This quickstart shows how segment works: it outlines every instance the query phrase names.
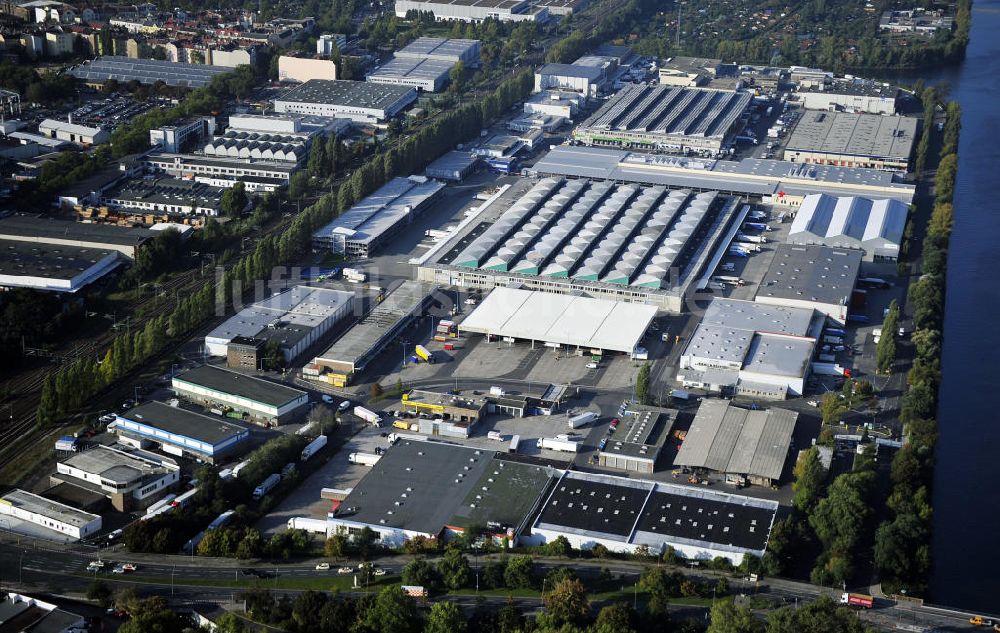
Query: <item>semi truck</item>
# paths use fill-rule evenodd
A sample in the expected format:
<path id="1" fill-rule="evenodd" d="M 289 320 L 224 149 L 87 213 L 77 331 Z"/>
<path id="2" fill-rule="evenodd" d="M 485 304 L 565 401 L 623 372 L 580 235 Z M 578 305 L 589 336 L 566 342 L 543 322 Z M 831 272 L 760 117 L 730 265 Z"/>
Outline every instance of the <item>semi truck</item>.
<path id="1" fill-rule="evenodd" d="M 508 453 L 517 453 L 519 447 L 520 441 L 520 435 L 514 435 L 511 441 L 508 449 Z"/>
<path id="2" fill-rule="evenodd" d="M 594 412 L 585 412 L 577 415 L 568 417 L 568 424 L 569 428 L 574 429 L 580 428 L 585 425 L 596 421 L 600 416 Z"/>
<path id="3" fill-rule="evenodd" d="M 288 520 L 287 525 L 288 529 L 300 529 L 308 532 L 326 534 L 327 530 L 327 519 L 316 519 L 304 517 L 293 517 Z"/>
<path id="4" fill-rule="evenodd" d="M 735 237 L 735 242 L 755 243 L 759 244 L 766 243 L 768 241 L 766 237 L 762 235 L 758 236 L 753 235 L 749 235 L 741 233 L 737 233 Z"/>
<path id="5" fill-rule="evenodd" d="M 766 223 L 755 222 L 751 222 L 747 221 L 749 222 L 744 222 L 744 228 L 754 230 L 765 232 L 772 230 Z"/>
<path id="6" fill-rule="evenodd" d="M 868 609 L 874 607 L 874 597 L 870 595 L 844 592 L 841 597 L 840 603 L 845 605 L 858 607 Z"/>
<path id="7" fill-rule="evenodd" d="M 415 355 L 419 358 L 430 364 L 435 363 L 433 354 L 422 345 L 415 345 Z"/>
<path id="8" fill-rule="evenodd" d="M 249 464 L 249 459 L 239 463 L 232 468 L 232 477 L 238 477 L 241 470 Z"/>
<path id="9" fill-rule="evenodd" d="M 230 519 L 234 516 L 235 512 L 234 510 L 228 510 L 223 512 L 206 527 L 206 531 L 218 528 L 228 523 Z"/>
<path id="10" fill-rule="evenodd" d="M 743 286 L 747 283 L 743 279 L 737 276 L 720 275 L 712 276 L 712 280 L 720 283 L 732 285 L 737 286 Z"/>
<path id="11" fill-rule="evenodd" d="M 539 448 L 563 452 L 570 452 L 575 453 L 579 451 L 579 442 L 565 439 L 551 438 L 540 438 L 537 442 L 537 447 Z"/>
<path id="12" fill-rule="evenodd" d="M 361 465 L 374 466 L 382 456 L 368 453 L 354 452 L 349 455 L 349 462 L 353 464 Z"/>
<path id="13" fill-rule="evenodd" d="M 748 250 L 741 246 L 731 245 L 727 253 L 731 256 L 742 257 L 744 258 L 749 257 L 749 250 Z"/>
<path id="14" fill-rule="evenodd" d="M 328 439 L 326 435 L 319 435 L 303 449 L 300 456 L 300 460 L 304 462 L 308 460 L 317 452 L 327 444 Z"/>
<path id="15" fill-rule="evenodd" d="M 187 506 L 190 501 L 198 492 L 198 488 L 193 488 L 178 496 L 171 502 L 171 506 L 175 508 L 183 508 Z"/>
<path id="16" fill-rule="evenodd" d="M 254 500 L 259 500 L 271 491 L 281 480 L 281 475 L 277 473 L 273 473 L 266 478 L 263 482 L 254 489 L 252 496 Z"/>
<path id="17" fill-rule="evenodd" d="M 358 417 L 375 426 L 379 426 L 381 421 L 380 415 L 362 406 L 359 405 L 354 407 L 354 414 Z"/>
<path id="18" fill-rule="evenodd" d="M 824 335 L 822 341 L 826 343 L 837 345 L 843 344 L 843 338 L 839 336 L 829 335 Z"/>
<path id="19" fill-rule="evenodd" d="M 176 494 L 169 494 L 162 499 L 153 504 L 148 507 L 146 511 L 146 515 L 151 515 L 155 514 L 159 510 L 170 505 L 171 503 L 177 496 Z"/>

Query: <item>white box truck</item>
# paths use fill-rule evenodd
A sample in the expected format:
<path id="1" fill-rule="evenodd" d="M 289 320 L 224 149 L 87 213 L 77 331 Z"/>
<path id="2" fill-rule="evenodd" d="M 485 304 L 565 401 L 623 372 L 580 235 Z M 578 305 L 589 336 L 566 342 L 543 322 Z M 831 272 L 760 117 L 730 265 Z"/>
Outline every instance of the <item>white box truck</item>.
<path id="1" fill-rule="evenodd" d="M 575 453 L 579 451 L 579 442 L 553 438 L 540 438 L 537 443 L 537 447 L 539 448 L 563 452 L 570 452 Z"/>
<path id="2" fill-rule="evenodd" d="M 281 480 L 281 475 L 277 473 L 273 473 L 266 478 L 263 482 L 254 489 L 252 496 L 254 500 L 259 500 L 271 491 Z"/>
<path id="3" fill-rule="evenodd" d="M 354 464 L 372 466 L 376 464 L 382 456 L 380 455 L 356 452 L 349 455 L 349 462 Z"/>
<path id="4" fill-rule="evenodd" d="M 312 456 L 326 445 L 328 440 L 327 435 L 319 435 L 302 450 L 300 458 L 302 462 L 309 460 Z"/>
<path id="5" fill-rule="evenodd" d="M 568 424 L 569 428 L 574 429 L 580 428 L 587 424 L 594 422 L 600 417 L 596 412 L 585 412 L 568 418 Z"/>
<path id="6" fill-rule="evenodd" d="M 381 418 L 379 414 L 359 405 L 354 408 L 354 414 L 358 417 L 370 423 L 375 426 L 380 426 Z"/>

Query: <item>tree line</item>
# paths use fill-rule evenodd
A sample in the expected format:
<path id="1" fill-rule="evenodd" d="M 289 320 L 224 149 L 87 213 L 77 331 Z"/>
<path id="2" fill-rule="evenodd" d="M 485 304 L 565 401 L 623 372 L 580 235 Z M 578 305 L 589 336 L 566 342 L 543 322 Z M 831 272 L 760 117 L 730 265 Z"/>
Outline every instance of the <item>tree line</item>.
<path id="1" fill-rule="evenodd" d="M 960 106 L 951 101 L 946 107 L 947 116 L 942 135 L 941 153 L 935 180 L 935 200 L 922 247 L 922 276 L 910 287 L 909 300 L 913 314 L 915 330 L 912 336 L 914 359 L 907 377 L 908 389 L 902 398 L 900 420 L 905 426 L 905 443 L 893 460 L 891 472 L 891 491 L 887 502 L 891 518 L 880 525 L 876 533 L 875 563 L 887 592 L 905 591 L 909 595 L 921 595 L 926 591 L 931 565 L 930 545 L 932 513 L 931 500 L 935 446 L 937 438 L 937 396 L 941 378 L 940 358 L 942 349 L 947 255 L 953 220 L 952 200 L 957 172 L 957 152 L 960 130 Z"/>

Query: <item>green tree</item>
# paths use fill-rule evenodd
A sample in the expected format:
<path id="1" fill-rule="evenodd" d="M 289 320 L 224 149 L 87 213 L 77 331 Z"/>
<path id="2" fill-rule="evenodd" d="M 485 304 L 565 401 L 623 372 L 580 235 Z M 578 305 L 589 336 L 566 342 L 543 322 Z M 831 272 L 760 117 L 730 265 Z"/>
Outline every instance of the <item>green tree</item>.
<path id="1" fill-rule="evenodd" d="M 435 567 L 423 559 L 415 559 L 405 565 L 402 571 L 402 578 L 403 584 L 410 585 L 422 586 L 430 591 L 434 591 L 440 584 L 440 577 Z"/>
<path id="2" fill-rule="evenodd" d="M 386 588 L 381 591 L 364 617 L 364 624 L 367 630 L 377 633 L 418 633 L 421 629 L 421 621 L 414 600 L 403 591 L 400 586 L 395 585 Z"/>
<path id="3" fill-rule="evenodd" d="M 735 606 L 731 600 L 716 601 L 712 608 L 710 617 L 711 621 L 706 633 L 762 633 L 764 629 L 764 623 L 757 620 L 749 609 Z"/>
<path id="4" fill-rule="evenodd" d="M 467 630 L 467 623 L 464 615 L 461 609 L 456 603 L 444 601 L 434 603 L 428 615 L 426 624 L 424 628 L 424 633 L 465 633 Z"/>
<path id="5" fill-rule="evenodd" d="M 595 623 L 592 629 L 593 633 L 635 633 L 638 625 L 638 618 L 636 613 L 627 603 L 619 602 L 603 607 L 599 612 Z"/>
<path id="6" fill-rule="evenodd" d="M 638 401 L 643 404 L 650 404 L 651 398 L 649 390 L 650 384 L 650 367 L 649 363 L 643 363 L 638 372 L 636 379 L 635 394 Z"/>
<path id="7" fill-rule="evenodd" d="M 509 558 L 507 564 L 504 574 L 504 582 L 507 588 L 514 589 L 525 588 L 529 588 L 533 585 L 534 577 L 534 564 L 531 556 L 518 555 Z"/>
<path id="8" fill-rule="evenodd" d="M 249 203 L 249 199 L 246 192 L 245 184 L 242 182 L 238 182 L 223 192 L 220 202 L 221 209 L 225 215 L 231 218 L 239 218 Z"/>
<path id="9" fill-rule="evenodd" d="M 291 176 L 289 184 L 288 193 L 289 197 L 294 200 L 299 200 L 305 197 L 309 190 L 310 184 L 308 173 L 300 170 L 296 172 Z"/>
<path id="10" fill-rule="evenodd" d="M 865 633 L 874 629 L 867 629 L 855 612 L 850 609 L 838 606 L 827 596 L 821 596 L 798 608 L 786 607 L 771 612 L 767 617 L 766 633 L 800 633 L 806 631 L 813 633 Z"/>
<path id="11" fill-rule="evenodd" d="M 894 299 L 890 304 L 882 326 L 880 339 L 876 351 L 876 364 L 878 373 L 887 374 L 891 371 L 892 364 L 895 360 L 896 352 L 896 333 L 898 329 L 899 310 L 898 305 Z"/>
<path id="12" fill-rule="evenodd" d="M 308 170 L 313 177 L 320 178 L 326 176 L 329 170 L 329 165 L 328 158 L 326 154 L 326 144 L 323 138 L 321 137 L 313 140 L 311 145 L 308 163 Z"/>
<path id="13" fill-rule="evenodd" d="M 473 573 L 467 558 L 462 553 L 459 549 L 451 547 L 446 550 L 444 557 L 437 563 L 437 572 L 446 587 L 451 590 L 457 590 L 469 585 L 472 579 Z"/>
<path id="14" fill-rule="evenodd" d="M 217 619 L 216 624 L 215 633 L 246 633 L 246 627 L 243 620 L 234 612 L 226 611 Z"/>
<path id="15" fill-rule="evenodd" d="M 325 541 L 324 548 L 324 555 L 333 558 L 340 558 L 346 555 L 347 547 L 347 539 L 345 535 L 338 533 L 331 536 Z"/>
<path id="16" fill-rule="evenodd" d="M 590 605 L 584 585 L 579 579 L 565 579 L 555 584 L 555 586 L 543 596 L 547 618 L 552 626 L 561 626 L 565 624 L 582 625 L 590 618 Z"/>
<path id="17" fill-rule="evenodd" d="M 284 367 L 285 363 L 285 359 L 280 345 L 280 341 L 276 339 L 268 339 L 264 347 L 262 362 L 262 368 L 267 370 L 278 371 Z"/>
<path id="18" fill-rule="evenodd" d="M 816 447 L 812 447 L 800 456 L 793 470 L 794 480 L 792 487 L 794 494 L 792 502 L 795 508 L 807 514 L 813 509 L 818 502 L 822 494 L 826 478 L 826 471 L 819 459 L 819 452 Z"/>
<path id="19" fill-rule="evenodd" d="M 88 587 L 86 595 L 88 600 L 96 601 L 102 608 L 106 608 L 110 606 L 113 593 L 111 588 L 106 582 L 99 580 L 94 580 Z"/>

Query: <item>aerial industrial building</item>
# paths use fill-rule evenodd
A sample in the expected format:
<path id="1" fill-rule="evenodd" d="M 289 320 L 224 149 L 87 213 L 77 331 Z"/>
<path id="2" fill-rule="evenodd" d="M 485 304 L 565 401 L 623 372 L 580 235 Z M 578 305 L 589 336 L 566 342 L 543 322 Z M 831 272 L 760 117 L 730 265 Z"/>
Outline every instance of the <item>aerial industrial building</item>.
<path id="1" fill-rule="evenodd" d="M 140 160 L 146 170 L 155 173 L 163 173 L 178 178 L 188 178 L 198 182 L 216 186 L 229 187 L 237 182 L 243 182 L 248 192 L 263 191 L 271 191 L 288 185 L 292 173 L 298 169 L 297 163 L 284 161 L 260 160 L 249 158 L 210 157 L 194 154 L 175 154 L 154 152 L 143 156 Z"/>
<path id="2" fill-rule="evenodd" d="M 894 262 L 898 260 L 909 209 L 907 205 L 897 200 L 875 200 L 857 197 L 835 197 L 828 195 L 811 195 L 806 197 L 792 223 L 787 241 L 794 244 L 819 244 L 839 248 L 857 249 L 863 252 L 865 261 L 884 262 Z"/>
<path id="3" fill-rule="evenodd" d="M 139 249 L 149 240 L 153 238 L 155 234 L 147 229 L 124 227 L 103 224 L 83 223 L 65 221 L 38 214 L 13 214 L 0 219 L 0 240 L 22 242 L 55 246 L 65 246 L 117 251 L 130 259 L 134 260 Z"/>
<path id="4" fill-rule="evenodd" d="M 241 413 L 248 417 L 251 422 L 273 426 L 286 422 L 303 412 L 309 401 L 309 396 L 307 392 L 250 375 L 235 372 L 210 365 L 202 365 L 173 377 L 171 386 L 177 394 L 208 407 Z"/>
<path id="5" fill-rule="evenodd" d="M 317 79 L 308 81 L 295 87 L 276 98 L 274 104 L 276 113 L 293 113 L 345 118 L 360 123 L 375 124 L 384 122 L 393 117 L 417 99 L 417 93 L 412 87 L 383 85 L 364 82 L 337 80 L 321 80 Z"/>
<path id="6" fill-rule="evenodd" d="M 426 92 L 440 92 L 448 82 L 450 69 L 454 66 L 454 62 L 431 59 L 409 58 L 396 57 L 367 74 L 366 80 L 371 83 L 411 87 Z"/>
<path id="7" fill-rule="evenodd" d="M 347 386 L 355 374 L 363 371 L 412 321 L 420 316 L 431 298 L 431 289 L 418 281 L 404 281 L 383 298 L 365 318 L 337 340 L 329 349 L 313 359 L 313 363 L 304 370 L 306 374 L 339 387 Z"/>
<path id="8" fill-rule="evenodd" d="M 784 161 L 902 171 L 908 171 L 916 136 L 918 123 L 916 118 L 842 112 L 805 111 L 790 135 L 783 153 Z"/>
<path id="9" fill-rule="evenodd" d="M 901 92 L 898 88 L 863 79 L 836 79 L 817 85 L 799 88 L 794 97 L 808 110 L 836 110 L 883 115 L 893 115 L 897 113 Z"/>
<path id="10" fill-rule="evenodd" d="M 143 179 L 132 179 L 102 194 L 101 203 L 116 211 L 139 216 L 148 215 L 156 217 L 181 218 L 194 215 L 217 216 L 221 213 L 221 201 L 223 188 L 199 182 L 169 177 L 163 177 L 151 181 Z"/>
<path id="11" fill-rule="evenodd" d="M 621 422 L 612 436 L 608 437 L 605 446 L 598 454 L 598 462 L 600 466 L 610 469 L 649 474 L 655 472 L 655 465 L 663 446 L 675 423 L 679 411 L 672 409 L 656 409 L 649 407 L 630 405 L 629 410 L 620 417 Z"/>
<path id="12" fill-rule="evenodd" d="M 101 56 L 73 67 L 67 72 L 91 86 L 102 87 L 107 80 L 114 80 L 120 83 L 124 83 L 135 80 L 143 84 L 151 85 L 161 81 L 168 86 L 174 87 L 197 88 L 207 86 L 215 76 L 221 75 L 232 71 L 230 67 L 145 59 L 136 59 L 118 56 Z"/>
<path id="13" fill-rule="evenodd" d="M 817 310 L 843 325 L 846 321 L 853 291 L 859 275 L 862 253 L 856 250 L 815 245 L 779 244 L 775 249 L 775 254 L 755 296 L 754 302 Z"/>
<path id="14" fill-rule="evenodd" d="M 411 11 L 422 13 L 432 13 L 437 21 L 454 20 L 468 22 L 480 22 L 490 18 L 502 21 L 520 22 L 524 21 L 541 23 L 548 20 L 549 14 L 545 7 L 536 5 L 530 0 L 397 0 L 395 4 L 395 14 L 403 19 Z"/>
<path id="15" fill-rule="evenodd" d="M 585 97 L 591 97 L 596 96 L 599 90 L 608 84 L 609 79 L 604 68 L 596 66 L 569 64 L 560 64 L 550 63 L 543 66 L 535 72 L 535 92 L 552 89 L 572 91 L 580 93 Z"/>
<path id="16" fill-rule="evenodd" d="M 768 486 L 776 484 L 781 477 L 788 454 L 798 413 L 782 409 L 746 409 L 733 406 L 729 400 L 705 398 L 700 404 L 698 411 L 674 461 L 675 465 L 725 474 L 728 482 L 743 486 L 747 483 Z"/>
<path id="17" fill-rule="evenodd" d="M 574 139 L 587 145 L 599 145 L 674 152 L 691 151 L 706 155 L 716 155 L 725 148 L 739 131 L 740 119 L 749 107 L 752 97 L 751 93 L 708 89 L 630 84 L 617 93 L 572 133 Z"/>
<path id="18" fill-rule="evenodd" d="M 315 249 L 355 257 L 369 257 L 387 240 L 408 225 L 440 196 L 444 188 L 443 183 L 418 177 L 403 178 L 396 177 L 343 213 L 313 234 L 313 244 Z"/>
<path id="19" fill-rule="evenodd" d="M 39 133 L 48 137 L 77 144 L 85 147 L 108 142 L 111 137 L 111 130 L 101 127 L 91 127 L 53 119 L 46 119 L 39 124 Z"/>
<path id="20" fill-rule="evenodd" d="M 0 496 L 0 514 L 33 524 L 58 533 L 71 540 L 82 540 L 101 531 L 103 519 L 98 515 L 84 512 L 63 504 L 55 502 L 21 489 L 14 489 Z"/>
<path id="21" fill-rule="evenodd" d="M 491 338 L 516 339 L 555 348 L 565 347 L 600 354 L 606 351 L 633 355 L 656 314 L 656 307 L 586 297 L 547 293 L 514 288 L 496 287 L 460 325 L 460 332 L 483 334 Z"/>
<path id="22" fill-rule="evenodd" d="M 180 468 L 169 459 L 157 459 L 154 455 L 140 451 L 129 452 L 102 445 L 77 453 L 64 460 L 57 462 L 56 474 L 51 477 L 54 483 L 65 483 L 90 490 L 108 497 L 115 509 L 124 512 L 146 507 L 167 494 L 173 486 L 179 482 Z"/>
<path id="23" fill-rule="evenodd" d="M 142 447 L 149 443 L 158 444 L 164 453 L 215 463 L 249 449 L 250 432 L 248 428 L 226 418 L 205 415 L 160 402 L 153 401 L 138 406 L 115 417 L 114 430 L 123 441 Z"/>
<path id="24" fill-rule="evenodd" d="M 0 239 L 0 289 L 24 288 L 55 293 L 75 293 L 106 276 L 127 260 L 115 249 L 83 247 L 57 244 L 36 243 L 17 240 Z"/>
<path id="25" fill-rule="evenodd" d="M 407 58 L 432 60 L 455 63 L 462 62 L 467 66 L 477 66 L 480 58 L 480 41 L 469 39 L 452 39 L 429 37 L 419 37 L 412 42 L 394 53 L 396 58 Z"/>
<path id="26" fill-rule="evenodd" d="M 479 158 L 466 151 L 452 150 L 439 157 L 427 166 L 424 173 L 429 178 L 459 182 L 474 171 L 479 163 Z"/>
<path id="27" fill-rule="evenodd" d="M 803 394 L 818 336 L 826 317 L 811 309 L 777 306 L 738 300 L 717 298 L 711 301 L 700 323 L 692 334 L 681 357 L 677 380 L 684 385 L 722 392 L 771 399 L 782 399 Z"/>
<path id="28" fill-rule="evenodd" d="M 477 212 L 464 220 L 450 238 L 438 243 L 421 259 L 417 273 L 418 279 L 436 284 L 489 289 L 518 283 L 525 289 L 648 304 L 680 313 L 683 294 L 709 260 L 722 235 L 734 220 L 738 200 L 713 192 L 669 191 L 663 186 L 644 187 L 628 184 L 559 178 L 520 181 L 480 206 Z"/>
<path id="29" fill-rule="evenodd" d="M 273 341 L 277 343 L 286 362 L 290 364 L 310 346 L 321 338 L 337 323 L 352 313 L 354 293 L 318 287 L 295 286 L 243 309 L 207 334 L 205 338 L 205 348 L 211 356 L 228 357 L 230 344 L 237 337 L 256 340 L 262 343 Z M 262 369 L 258 365 L 248 369 Z"/>
<path id="30" fill-rule="evenodd" d="M 293 55 L 281 55 L 279 59 L 278 76 L 279 81 L 305 82 L 313 79 L 330 80 L 337 80 L 336 64 L 328 55 L 321 58 L 302 57 Z"/>
<path id="31" fill-rule="evenodd" d="M 496 540 L 507 539 L 514 545 L 537 546 L 564 536 L 574 548 L 589 549 L 599 543 L 614 552 L 629 553 L 644 545 L 655 556 L 672 546 L 678 554 L 694 559 L 710 559 L 720 555 L 738 565 L 746 554 L 763 555 L 778 507 L 778 503 L 714 491 L 613 476 L 559 470 L 542 461 L 434 441 L 402 439 L 389 448 L 334 512 L 328 515 L 328 534 L 344 530 L 351 535 L 367 527 L 376 533 L 378 544 L 394 548 L 417 536 L 441 541 L 473 525 L 486 526 L 486 533 Z"/>
<path id="32" fill-rule="evenodd" d="M 706 191 L 717 191 L 734 195 L 760 198 L 766 203 L 794 208 L 800 206 L 808 194 L 821 193 L 833 195 L 897 199 L 909 205 L 916 191 L 914 185 L 906 183 L 895 173 L 866 168 L 794 163 L 786 161 L 748 158 L 736 161 L 643 154 L 605 148 L 564 146 L 555 147 L 529 169 L 530 173 L 629 182 Z"/>

